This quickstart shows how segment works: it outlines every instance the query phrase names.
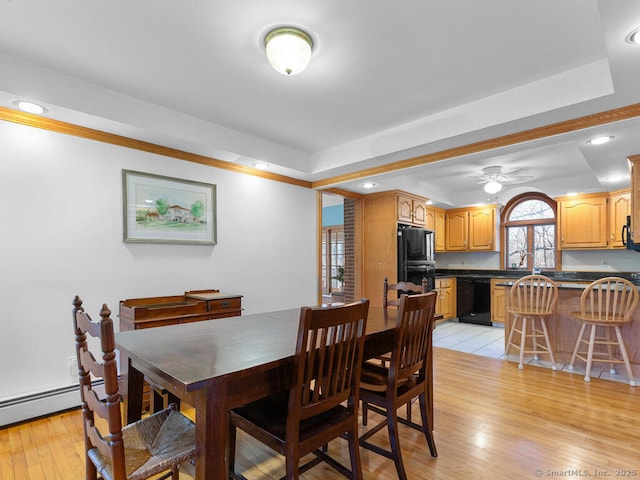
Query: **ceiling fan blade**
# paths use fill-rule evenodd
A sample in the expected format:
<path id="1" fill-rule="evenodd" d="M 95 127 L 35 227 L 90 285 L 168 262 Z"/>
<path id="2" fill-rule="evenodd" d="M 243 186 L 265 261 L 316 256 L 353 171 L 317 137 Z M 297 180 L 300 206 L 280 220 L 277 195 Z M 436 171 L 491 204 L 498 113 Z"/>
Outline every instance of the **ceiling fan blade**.
<path id="1" fill-rule="evenodd" d="M 533 178 L 533 176 L 529 175 L 504 175 L 500 177 L 500 181 L 510 181 L 521 180 L 525 180 Z"/>

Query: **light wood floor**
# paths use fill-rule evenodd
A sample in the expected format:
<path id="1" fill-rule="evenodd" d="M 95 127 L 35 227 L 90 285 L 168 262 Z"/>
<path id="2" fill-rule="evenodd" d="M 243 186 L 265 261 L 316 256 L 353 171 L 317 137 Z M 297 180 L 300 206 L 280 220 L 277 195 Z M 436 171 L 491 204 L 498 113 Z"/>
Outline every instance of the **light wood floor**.
<path id="1" fill-rule="evenodd" d="M 530 479 L 556 477 L 576 478 L 600 476 L 640 478 L 640 387 L 594 379 L 591 383 L 583 382 L 582 376 L 529 366 L 520 371 L 514 363 L 445 349 L 435 348 L 435 437 L 439 454 L 437 459 L 430 458 L 424 437 L 409 429 L 403 429 L 402 450 L 410 479 L 458 480 L 473 479 Z M 0 430 L 0 479 L 30 480 L 41 479 L 82 480 L 84 473 L 80 412 L 75 410 Z M 243 436 L 239 438 L 239 467 L 249 479 L 279 478 L 283 473 L 282 461 L 260 445 Z M 361 450 L 365 479 L 388 480 L 397 478 L 393 463 L 366 450 Z M 328 467 L 318 466 L 302 476 L 309 480 L 328 480 L 342 478 Z M 329 452 L 348 458 L 342 441 L 333 441 Z M 374 436 L 381 443 L 387 443 L 386 432 Z M 183 477 L 190 478 L 190 468 L 185 468 Z"/>

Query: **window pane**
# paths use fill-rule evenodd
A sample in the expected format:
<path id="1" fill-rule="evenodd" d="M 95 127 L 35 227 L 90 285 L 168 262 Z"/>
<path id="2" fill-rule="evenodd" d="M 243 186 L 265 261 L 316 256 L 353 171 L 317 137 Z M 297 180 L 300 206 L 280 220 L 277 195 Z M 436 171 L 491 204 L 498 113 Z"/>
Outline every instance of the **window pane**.
<path id="1" fill-rule="evenodd" d="M 534 241 L 535 267 L 540 268 L 555 268 L 556 264 L 555 253 L 555 225 L 538 225 L 534 226 Z"/>
<path id="2" fill-rule="evenodd" d="M 507 227 L 507 266 L 513 268 L 518 268 L 521 258 L 520 252 L 527 251 L 528 240 L 527 237 L 527 226 L 519 226 L 517 227 Z"/>
<path id="3" fill-rule="evenodd" d="M 326 295 L 329 293 L 328 287 L 327 268 L 327 236 L 325 231 L 322 236 L 322 256 L 321 254 L 322 260 L 322 271 L 321 275 L 322 281 L 322 293 Z"/>
<path id="4" fill-rule="evenodd" d="M 331 260 L 331 287 L 333 288 L 342 287 L 344 279 L 344 263 L 345 259 L 344 246 L 344 231 L 331 231 L 330 238 Z"/>
<path id="5" fill-rule="evenodd" d="M 511 212 L 509 217 L 509 221 L 517 221 L 550 218 L 555 218 L 553 211 L 547 203 L 540 200 L 527 200 L 515 206 Z"/>

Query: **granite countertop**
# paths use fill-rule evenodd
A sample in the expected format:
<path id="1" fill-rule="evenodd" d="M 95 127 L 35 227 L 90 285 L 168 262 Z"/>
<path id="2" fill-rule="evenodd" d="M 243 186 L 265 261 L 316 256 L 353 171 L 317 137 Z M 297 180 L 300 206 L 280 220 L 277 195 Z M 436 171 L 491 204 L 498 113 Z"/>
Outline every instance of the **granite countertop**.
<path id="1" fill-rule="evenodd" d="M 563 283 L 555 282 L 558 288 L 558 289 L 575 290 L 583 290 L 589 285 L 582 283 Z M 501 282 L 496 284 L 496 286 L 500 286 L 509 287 L 513 286 L 515 282 L 513 281 L 507 281 Z"/>
<path id="2" fill-rule="evenodd" d="M 541 274 L 557 282 L 577 282 L 581 281 L 590 282 L 609 276 L 615 276 L 625 278 L 632 281 L 635 285 L 640 285 L 640 276 L 634 272 L 598 272 L 576 271 L 543 271 Z M 502 278 L 507 279 L 512 278 L 516 279 L 531 274 L 531 270 L 519 269 L 500 270 L 444 269 L 436 269 L 436 277 L 445 277 L 468 278 L 472 279 L 477 278 Z"/>

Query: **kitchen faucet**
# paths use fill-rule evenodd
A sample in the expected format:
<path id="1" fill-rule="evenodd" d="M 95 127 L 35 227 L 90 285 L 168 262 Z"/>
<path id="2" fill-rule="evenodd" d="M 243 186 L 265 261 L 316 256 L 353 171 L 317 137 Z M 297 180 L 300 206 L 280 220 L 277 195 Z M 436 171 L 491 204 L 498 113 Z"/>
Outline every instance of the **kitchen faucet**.
<path id="1" fill-rule="evenodd" d="M 521 268 L 524 262 L 524 261 L 527 256 L 531 256 L 532 258 L 532 269 L 531 274 L 534 275 L 536 274 L 535 260 L 535 256 L 534 253 L 529 252 L 525 252 L 524 250 L 520 252 L 520 261 L 519 265 Z"/>

